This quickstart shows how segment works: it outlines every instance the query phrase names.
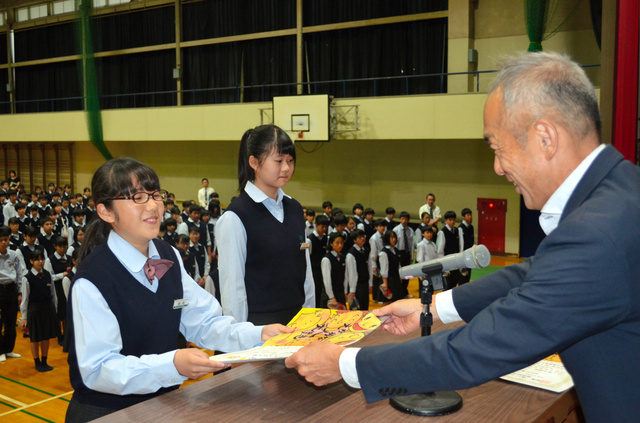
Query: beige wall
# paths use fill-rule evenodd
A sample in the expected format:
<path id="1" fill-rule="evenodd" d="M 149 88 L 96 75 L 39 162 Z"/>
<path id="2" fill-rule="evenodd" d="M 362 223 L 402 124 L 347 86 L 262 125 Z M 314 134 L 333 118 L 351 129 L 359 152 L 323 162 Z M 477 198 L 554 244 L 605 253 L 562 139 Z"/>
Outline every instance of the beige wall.
<path id="1" fill-rule="evenodd" d="M 482 140 L 482 110 L 485 94 L 462 94 L 345 99 L 335 100 L 336 105 L 359 105 L 359 131 L 345 134 L 325 144 L 299 143 L 297 147 L 297 170 L 285 191 L 303 204 L 318 209 L 323 200 L 329 200 L 349 213 L 355 201 L 374 208 L 380 217 L 387 206 L 409 211 L 414 219 L 428 192 L 434 192 L 442 211 L 453 210 L 458 214 L 464 206 L 475 210 L 477 197 L 507 198 L 506 252 L 518 253 L 519 237 L 519 197 L 508 182 L 493 173 L 493 155 Z M 270 107 L 270 103 L 242 104 L 103 111 L 104 135 L 108 147 L 114 155 L 128 155 L 148 163 L 159 173 L 163 187 L 175 193 L 179 200 L 195 198 L 202 177 L 207 177 L 225 204 L 237 191 L 236 169 L 238 142 L 244 130 L 260 124 L 260 109 Z M 450 55 L 464 55 L 464 60 L 452 56 L 449 61 L 463 66 L 469 45 L 478 50 L 478 70 L 494 70 L 501 56 L 527 51 L 529 41 L 526 35 L 522 2 L 507 0 L 480 1 L 456 0 L 453 4 L 464 28 L 450 30 Z M 88 141 L 84 113 L 70 112 L 6 116 L 0 116 L 0 142 L 75 141 L 76 187 L 89 186 L 92 173 L 104 160 Z M 592 32 L 587 0 L 579 0 L 577 8 L 569 15 L 573 0 L 562 0 L 558 3 L 558 16 L 568 15 L 568 19 L 554 36 L 543 42 L 544 50 L 566 52 L 583 64 L 600 63 L 600 55 Z M 480 91 L 486 90 L 493 77 L 489 75 L 481 78 Z M 589 70 L 592 80 L 599 85 L 599 70 Z M 473 8 L 465 15 L 464 7 Z"/>

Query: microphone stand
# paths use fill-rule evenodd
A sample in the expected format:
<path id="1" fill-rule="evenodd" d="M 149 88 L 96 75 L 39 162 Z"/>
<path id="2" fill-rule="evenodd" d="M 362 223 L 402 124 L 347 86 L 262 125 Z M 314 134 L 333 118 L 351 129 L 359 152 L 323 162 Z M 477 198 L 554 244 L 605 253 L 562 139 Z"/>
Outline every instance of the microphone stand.
<path id="1" fill-rule="evenodd" d="M 462 408 L 462 398 L 454 391 L 437 391 L 431 392 L 395 397 L 390 400 L 391 405 L 395 408 L 403 412 L 414 415 L 427 416 L 436 416 L 450 414 L 455 412 Z M 421 283 L 420 295 L 423 308 L 420 318 L 421 324 L 421 336 L 429 336 L 431 333 L 431 327 L 433 323 L 433 316 L 430 311 L 430 306 L 432 299 L 434 288 L 438 290 L 444 289 L 443 266 L 439 263 L 426 265 L 421 269 L 425 276 Z"/>

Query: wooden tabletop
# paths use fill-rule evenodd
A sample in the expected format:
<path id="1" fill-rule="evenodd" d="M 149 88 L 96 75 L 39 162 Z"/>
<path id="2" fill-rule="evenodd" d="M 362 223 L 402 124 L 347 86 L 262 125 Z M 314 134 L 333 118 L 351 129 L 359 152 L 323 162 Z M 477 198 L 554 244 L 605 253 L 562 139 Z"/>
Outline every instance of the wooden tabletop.
<path id="1" fill-rule="evenodd" d="M 367 404 L 362 393 L 341 382 L 320 388 L 307 383 L 294 371 L 285 368 L 283 361 L 242 364 L 230 370 L 107 416 L 97 421 L 140 422 L 157 421 L 186 422 L 198 421 L 247 422 L 269 421 L 288 422 L 311 422 L 328 421 L 343 418 L 350 422 L 426 421 L 437 423 L 446 422 L 512 422 L 516 423 L 535 422 L 561 422 L 579 405 L 574 389 L 559 394 L 498 380 L 491 381 L 474 388 L 457 391 L 463 399 L 463 408 L 452 415 L 427 418 L 405 414 L 393 408 L 387 400 Z M 418 336 L 397 337 L 381 331 L 375 331 L 354 346 L 376 345 L 406 340 Z M 441 325 L 436 324 L 433 331 L 442 330 Z"/>

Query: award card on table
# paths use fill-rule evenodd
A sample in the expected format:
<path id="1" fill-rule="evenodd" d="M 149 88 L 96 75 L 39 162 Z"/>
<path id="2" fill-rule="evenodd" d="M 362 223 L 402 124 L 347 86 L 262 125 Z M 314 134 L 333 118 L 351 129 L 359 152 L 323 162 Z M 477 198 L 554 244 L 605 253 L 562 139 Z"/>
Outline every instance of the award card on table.
<path id="1" fill-rule="evenodd" d="M 351 344 L 361 339 L 379 326 L 386 318 L 380 318 L 367 311 L 350 311 L 308 308 L 303 308 L 286 326 L 297 329 L 291 333 L 281 333 L 266 341 L 260 346 L 248 350 L 211 356 L 211 360 L 232 363 L 285 359 L 307 344 L 318 341 L 329 342 L 344 346 Z"/>

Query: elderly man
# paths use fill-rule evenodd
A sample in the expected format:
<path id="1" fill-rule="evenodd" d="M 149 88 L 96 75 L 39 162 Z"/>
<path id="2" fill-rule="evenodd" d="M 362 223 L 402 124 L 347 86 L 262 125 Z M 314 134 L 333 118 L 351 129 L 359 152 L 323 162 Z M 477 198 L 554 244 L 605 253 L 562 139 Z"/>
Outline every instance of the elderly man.
<path id="1" fill-rule="evenodd" d="M 463 319 L 467 325 L 403 343 L 358 349 L 319 343 L 303 348 L 285 362 L 318 386 L 344 378 L 349 385 L 362 388 L 368 402 L 385 398 L 385 388 L 395 388 L 392 392 L 413 393 L 472 387 L 524 367 L 558 351 L 572 377 L 587 421 L 637 421 L 640 409 L 640 300 L 640 170 L 621 156 L 613 147 L 601 145 L 599 109 L 594 89 L 583 71 L 566 57 L 539 52 L 512 58 L 501 70 L 489 94 L 484 111 L 484 137 L 495 154 L 494 170 L 512 182 L 528 208 L 541 210 L 540 224 L 547 234 L 532 259 L 502 269 L 476 281 L 437 295 L 433 312 L 444 323 Z M 405 300 L 377 310 L 376 315 L 392 314 L 385 326 L 390 332 L 400 334 L 418 329 L 420 306 L 417 300 Z"/>

